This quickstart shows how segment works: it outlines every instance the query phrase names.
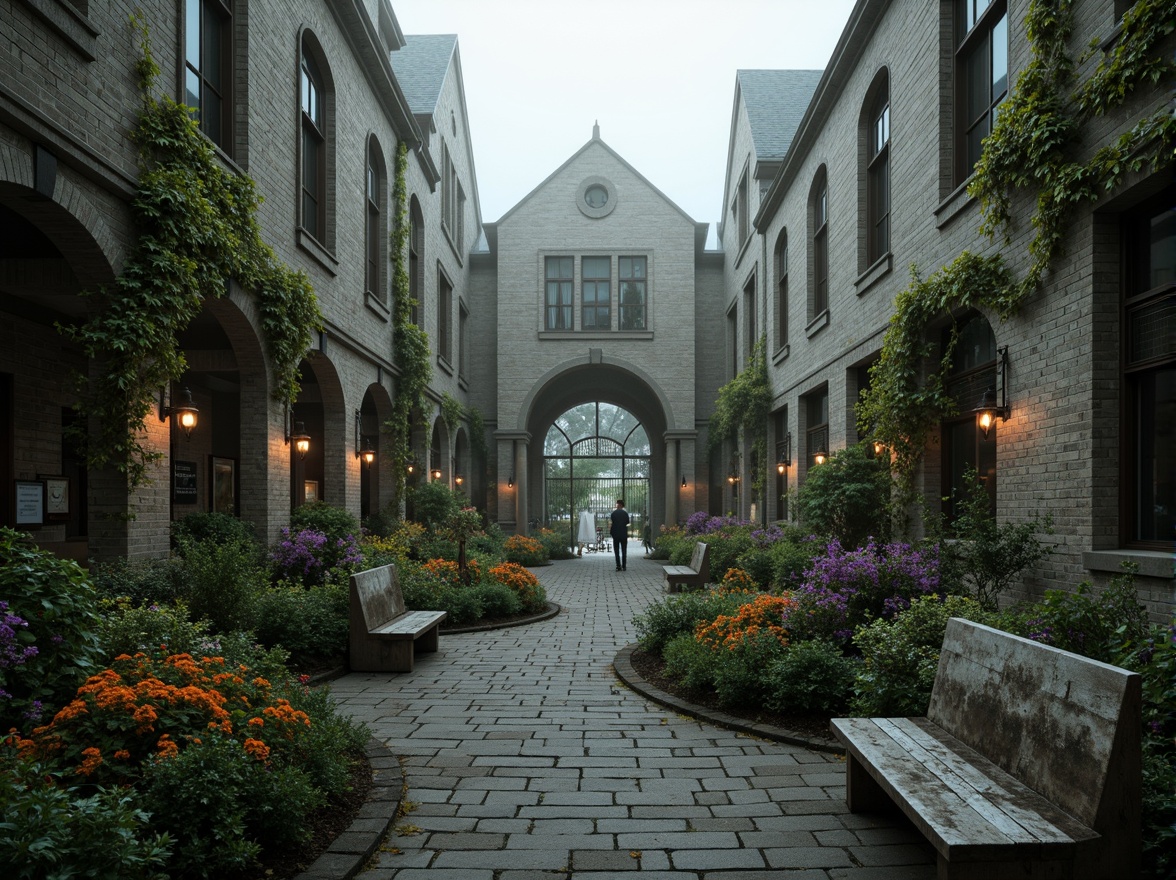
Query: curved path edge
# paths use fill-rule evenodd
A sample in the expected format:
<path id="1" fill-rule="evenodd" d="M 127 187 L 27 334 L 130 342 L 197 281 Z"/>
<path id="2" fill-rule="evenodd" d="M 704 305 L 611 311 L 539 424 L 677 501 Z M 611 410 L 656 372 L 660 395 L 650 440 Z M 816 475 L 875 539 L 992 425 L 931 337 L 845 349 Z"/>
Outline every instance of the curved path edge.
<path id="1" fill-rule="evenodd" d="M 844 755 L 844 750 L 833 740 L 819 740 L 794 731 L 755 722 L 687 702 L 652 685 L 641 677 L 632 664 L 631 657 L 638 646 L 631 643 L 620 650 L 613 661 L 614 672 L 619 680 L 631 690 L 647 699 L 671 709 L 678 713 L 722 727 L 773 741 L 806 747 L 813 750 Z"/>
<path id="2" fill-rule="evenodd" d="M 398 759 L 383 743 L 373 737 L 369 739 L 365 747 L 365 754 L 371 766 L 373 784 L 365 801 L 346 830 L 340 834 L 306 871 L 296 875 L 294 880 L 348 880 L 355 877 L 376 851 L 385 835 L 398 816 L 405 787 L 403 772 Z"/>

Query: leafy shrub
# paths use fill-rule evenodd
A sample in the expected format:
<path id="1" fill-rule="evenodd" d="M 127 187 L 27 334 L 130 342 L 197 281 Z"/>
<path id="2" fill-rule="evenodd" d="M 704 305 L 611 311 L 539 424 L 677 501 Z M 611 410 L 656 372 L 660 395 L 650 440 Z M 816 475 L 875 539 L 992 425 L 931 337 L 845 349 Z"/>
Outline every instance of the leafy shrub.
<path id="1" fill-rule="evenodd" d="M 677 680 L 687 691 L 705 691 L 714 687 L 714 672 L 713 653 L 709 647 L 700 643 L 689 633 L 683 633 L 672 638 L 665 644 L 662 653 L 665 663 L 664 670 L 667 675 Z"/>
<path id="2" fill-rule="evenodd" d="M 927 517 L 929 536 L 940 544 L 943 581 L 948 592 L 963 592 L 974 596 L 987 608 L 996 610 L 998 597 L 1009 589 L 1023 571 L 1051 553 L 1053 548 L 1042 543 L 1038 534 L 1053 534 L 1052 515 L 1035 516 L 1026 521 L 997 524 L 989 505 L 989 498 L 974 469 L 964 473 L 964 496 L 958 502 L 959 517 L 948 526 L 943 516 Z M 949 535 L 959 539 L 954 541 L 942 540 Z"/>
<path id="3" fill-rule="evenodd" d="M 752 536 L 753 528 L 745 525 L 726 527 L 703 536 L 702 540 L 708 544 L 708 565 L 711 582 L 721 582 L 726 573 L 729 569 L 737 567 L 737 561 L 743 554 L 757 546 Z M 672 559 L 672 564 L 688 564 L 691 558 L 688 553 L 681 563 Z M 689 549 L 693 552 L 693 542 Z"/>
<path id="4" fill-rule="evenodd" d="M 340 541 L 350 544 L 355 543 L 361 533 L 361 528 L 357 519 L 348 511 L 320 501 L 299 506 L 292 513 L 290 519 L 290 530 L 294 532 L 305 530 L 311 530 L 325 535 L 329 542 L 333 545 Z"/>
<path id="5" fill-rule="evenodd" d="M 520 614 L 523 610 L 523 603 L 519 593 L 510 587 L 500 582 L 484 580 L 475 584 L 471 587 L 476 596 L 484 618 L 501 618 L 514 616 Z"/>
<path id="6" fill-rule="evenodd" d="M 503 556 L 506 537 L 497 523 L 488 523 L 481 534 L 473 536 L 466 547 L 470 552 L 492 557 L 499 557 Z"/>
<path id="7" fill-rule="evenodd" d="M 360 548 L 364 558 L 362 565 L 364 569 L 376 568 L 388 564 L 397 564 L 414 557 L 414 547 L 424 536 L 424 527 L 415 522 L 399 520 L 382 536 L 368 535 L 362 540 Z"/>
<path id="8" fill-rule="evenodd" d="M 512 535 L 505 540 L 504 551 L 507 561 L 524 566 L 528 565 L 535 566 L 545 564 L 550 560 L 542 543 L 536 539 L 523 535 Z"/>
<path id="9" fill-rule="evenodd" d="M 164 645 L 170 653 L 214 653 L 209 621 L 191 621 L 185 604 L 161 605 L 149 604 L 135 605 L 125 597 L 113 600 L 105 599 L 101 602 L 101 619 L 97 630 L 102 662 L 109 664 L 119 655 L 158 651 Z"/>
<path id="10" fill-rule="evenodd" d="M 1092 585 L 1088 582 L 1080 583 L 1074 593 L 1062 590 L 1046 590 L 1044 601 L 1032 606 L 1032 617 L 1026 622 L 1028 638 L 1108 663 L 1120 662 L 1123 643 L 1139 644 L 1144 640 L 1147 630 L 1146 610 L 1139 602 L 1134 583 L 1135 564 L 1127 563 L 1125 572 L 1115 577 L 1107 588 L 1097 595 L 1091 593 Z"/>
<path id="11" fill-rule="evenodd" d="M 1140 642 L 1124 641 L 1120 664 L 1141 673 L 1143 704 L 1143 860 L 1146 876 L 1171 877 L 1176 870 L 1176 623 L 1156 627 Z"/>
<path id="12" fill-rule="evenodd" d="M 652 557 L 656 559 L 672 560 L 675 555 L 682 555 L 677 551 L 688 546 L 692 548 L 695 538 L 687 534 L 683 528 L 678 526 L 669 526 L 661 525 L 659 529 L 659 533 L 654 539 L 654 550 Z M 686 551 L 685 558 L 689 561 L 689 551 Z"/>
<path id="13" fill-rule="evenodd" d="M 270 558 L 277 578 L 295 580 L 306 586 L 317 586 L 323 584 L 330 576 L 353 571 L 365 560 L 354 534 L 333 538 L 321 531 L 311 528 L 295 530 L 283 527 L 279 539 L 270 551 Z"/>
<path id="14" fill-rule="evenodd" d="M 771 693 L 773 683 L 768 673 L 773 664 L 788 653 L 787 641 L 766 627 L 747 631 L 723 650 L 712 650 L 713 671 L 712 676 L 715 695 L 722 706 L 737 707 L 741 706 L 756 707 L 764 705 Z"/>
<path id="15" fill-rule="evenodd" d="M 819 541 L 800 536 L 793 531 L 780 540 L 773 543 L 768 552 L 772 569 L 769 582 L 775 589 L 794 589 L 802 583 L 805 571 L 811 566 L 813 559 L 823 551 L 824 547 Z"/>
<path id="16" fill-rule="evenodd" d="M 939 588 L 937 557 L 934 550 L 917 550 L 906 544 L 891 544 L 879 549 L 872 541 L 858 549 L 846 552 L 836 540 L 827 546 L 825 555 L 814 558 L 800 586 L 794 591 L 798 606 L 786 616 L 785 626 L 798 638 L 824 638 L 847 643 L 856 627 L 879 617 L 889 618 L 906 608 L 914 597 L 935 593 Z"/>
<path id="17" fill-rule="evenodd" d="M 371 513 L 361 521 L 363 535 L 377 538 L 388 538 L 397 530 L 402 521 L 390 507 L 382 510 Z"/>
<path id="18" fill-rule="evenodd" d="M 253 624 L 256 602 L 268 582 L 268 574 L 253 543 L 232 541 L 227 543 L 186 543 L 181 545 L 183 560 L 183 587 L 181 595 L 194 619 L 208 619 L 218 633 L 250 628 Z"/>
<path id="19" fill-rule="evenodd" d="M 886 540 L 890 534 L 891 508 L 891 479 L 888 461 L 883 458 L 870 456 L 868 444 L 861 443 L 833 452 L 824 464 L 809 469 L 805 481 L 798 490 L 796 506 L 801 523 L 812 532 L 838 540 L 843 546 L 858 547 L 871 538 Z"/>
<path id="20" fill-rule="evenodd" d="M 462 506 L 468 502 L 463 494 L 449 489 L 442 481 L 427 481 L 409 490 L 410 501 L 414 520 L 433 530 L 441 525 Z"/>
<path id="21" fill-rule="evenodd" d="M 254 631 L 256 638 L 266 648 L 280 646 L 288 652 L 297 666 L 340 655 L 347 649 L 349 602 L 348 587 L 340 583 L 333 583 L 318 587 L 304 588 L 297 584 L 280 583 L 261 593 L 256 605 Z"/>
<path id="22" fill-rule="evenodd" d="M 644 613 L 634 617 L 633 622 L 637 635 L 639 648 L 648 653 L 662 655 L 669 642 L 680 635 L 693 635 L 695 628 L 701 623 L 712 621 L 721 614 L 732 614 L 752 597 L 750 593 L 709 589 L 700 591 L 673 595 L 659 603 L 649 606 Z"/>
<path id="23" fill-rule="evenodd" d="M 0 730 L 25 729 L 29 723 L 39 720 L 41 712 L 61 704 L 72 694 L 81 679 L 95 669 L 99 659 L 97 594 L 79 566 L 36 547 L 27 537 L 14 530 L 0 527 L 0 594 L 6 604 L 0 626 Z"/>
<path id="24" fill-rule="evenodd" d="M 546 606 L 546 594 L 538 579 L 523 566 L 509 561 L 491 568 L 487 574 L 490 579 L 508 587 L 516 593 L 525 612 L 540 611 Z"/>
<path id="25" fill-rule="evenodd" d="M 147 814 L 136 807 L 132 793 L 115 788 L 100 788 L 85 796 L 78 788 L 60 784 L 60 773 L 47 766 L 19 757 L 10 743 L 0 744 L 0 776 L 6 781 L 0 787 L 0 815 L 4 816 L 0 841 L 0 864 L 6 865 L 6 876 L 15 880 L 39 880 L 51 877 L 79 877 L 136 880 L 152 880 L 167 877 L 162 871 L 170 853 L 171 841 L 167 836 L 146 833 Z"/>
<path id="26" fill-rule="evenodd" d="M 452 584 L 420 564 L 409 561 L 398 568 L 399 580 L 406 608 L 416 610 L 438 610 L 447 612 L 446 626 L 456 626 L 473 622 L 483 616 L 478 594 L 465 586 Z"/>
<path id="27" fill-rule="evenodd" d="M 230 543 L 256 543 L 257 539 L 253 525 L 228 514 L 220 512 L 196 512 L 172 522 L 171 531 L 173 546 L 194 542 L 223 544 Z"/>
<path id="28" fill-rule="evenodd" d="M 948 618 L 957 617 L 988 625 L 999 625 L 998 615 L 985 610 L 977 600 L 962 596 L 927 596 L 913 599 L 910 607 L 890 620 L 879 619 L 857 630 L 852 642 L 862 653 L 862 664 L 855 683 L 854 714 L 866 716 L 897 716 L 924 715 L 928 707 Z"/>
<path id="29" fill-rule="evenodd" d="M 90 575 L 94 586 L 99 595 L 112 599 L 125 597 L 135 604 L 167 603 L 177 601 L 184 591 L 183 568 L 178 558 L 129 560 L 122 557 L 91 564 Z"/>
<path id="30" fill-rule="evenodd" d="M 771 709 L 784 712 L 793 711 L 826 713 L 831 714 L 842 712 L 848 707 L 857 671 L 857 662 L 844 654 L 840 647 L 826 640 L 807 640 L 793 643 L 783 655 L 772 662 L 768 669 L 769 691 L 764 702 Z"/>
<path id="31" fill-rule="evenodd" d="M 573 554 L 568 544 L 569 534 L 562 529 L 558 531 L 547 528 L 540 528 L 533 536 L 541 543 L 548 558 L 554 560 L 568 559 L 573 558 Z"/>

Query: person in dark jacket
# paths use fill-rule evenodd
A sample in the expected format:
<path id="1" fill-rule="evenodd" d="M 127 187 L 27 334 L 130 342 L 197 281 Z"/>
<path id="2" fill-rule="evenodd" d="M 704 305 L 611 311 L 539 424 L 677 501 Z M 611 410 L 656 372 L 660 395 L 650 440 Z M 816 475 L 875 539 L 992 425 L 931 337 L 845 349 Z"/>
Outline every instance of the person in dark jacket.
<path id="1" fill-rule="evenodd" d="M 627 569 L 627 544 L 630 519 L 629 513 L 624 509 L 624 499 L 617 499 L 615 509 L 610 516 L 611 521 L 610 532 L 613 543 L 617 571 L 623 571 Z"/>

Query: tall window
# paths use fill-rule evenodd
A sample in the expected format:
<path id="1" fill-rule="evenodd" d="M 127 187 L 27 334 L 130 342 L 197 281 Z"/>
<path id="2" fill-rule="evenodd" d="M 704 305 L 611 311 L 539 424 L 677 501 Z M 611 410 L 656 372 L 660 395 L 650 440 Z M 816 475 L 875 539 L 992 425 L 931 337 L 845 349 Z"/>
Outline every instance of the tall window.
<path id="1" fill-rule="evenodd" d="M 779 236 L 775 253 L 776 275 L 776 328 L 777 336 L 776 345 L 778 349 L 788 344 L 788 251 L 787 230 L 782 230 Z"/>
<path id="2" fill-rule="evenodd" d="M 742 175 L 737 187 L 735 200 L 732 206 L 732 212 L 736 227 L 737 240 L 735 245 L 740 248 L 749 234 L 748 176 L 746 169 Z"/>
<path id="3" fill-rule="evenodd" d="M 790 437 L 787 430 L 788 418 L 788 408 L 784 407 L 773 414 L 775 445 L 775 457 L 768 473 L 775 473 L 775 519 L 782 521 L 788 518 L 788 472 L 791 458 Z M 778 465 L 783 464 L 783 469 Z"/>
<path id="4" fill-rule="evenodd" d="M 815 318 L 828 310 L 828 192 L 825 168 L 822 166 L 815 179 L 811 193 L 810 207 L 812 252 L 812 278 L 810 319 Z"/>
<path id="5" fill-rule="evenodd" d="M 620 288 L 620 330 L 646 330 L 647 260 L 646 256 L 622 256 L 617 259 Z"/>
<path id="6" fill-rule="evenodd" d="M 185 0 L 185 46 L 184 101 L 193 111 L 202 132 L 221 148 L 229 152 L 231 146 L 232 116 L 231 84 L 232 32 L 232 14 L 229 0 Z"/>
<path id="7" fill-rule="evenodd" d="M 581 262 L 582 290 L 582 330 L 608 330 L 611 326 L 610 306 L 611 302 L 611 258 L 606 256 L 585 256 Z"/>
<path id="8" fill-rule="evenodd" d="M 1123 386 L 1124 418 L 1123 447 L 1124 537 L 1128 544 L 1170 550 L 1176 519 L 1176 206 L 1176 187 L 1169 187 L 1157 198 L 1124 218 L 1122 226 L 1125 257 L 1123 293 Z"/>
<path id="9" fill-rule="evenodd" d="M 452 362 L 452 310 L 453 288 L 449 280 L 443 273 L 439 273 L 438 284 L 437 335 L 437 354 L 448 362 Z"/>
<path id="10" fill-rule="evenodd" d="M 569 256 L 545 257 L 545 330 L 573 330 L 573 258 Z"/>
<path id="11" fill-rule="evenodd" d="M 385 192 L 385 179 L 383 162 L 378 141 L 374 137 L 369 139 L 366 174 L 365 199 L 365 289 L 381 302 L 386 300 L 383 282 L 383 269 L 386 263 L 385 248 L 386 235 L 384 231 L 382 206 Z"/>
<path id="12" fill-rule="evenodd" d="M 320 242 L 324 242 L 326 226 L 326 140 L 324 88 L 320 69 L 304 39 L 301 66 L 301 86 L 300 90 L 302 147 L 301 187 L 302 191 L 302 227 Z"/>
<path id="13" fill-rule="evenodd" d="M 867 175 L 867 263 L 872 264 L 890 251 L 890 187 L 889 151 L 890 137 L 890 109 L 887 80 L 884 74 L 876 94 L 870 105 L 869 122 Z"/>
<path id="14" fill-rule="evenodd" d="M 442 147 L 442 224 L 449 234 L 451 242 L 460 252 L 464 244 L 463 218 L 465 202 L 465 195 L 458 179 L 457 170 L 447 146 Z"/>
<path id="15" fill-rule="evenodd" d="M 409 294 L 412 301 L 411 308 L 411 320 L 413 324 L 423 328 L 421 300 L 423 293 L 422 259 L 424 243 L 424 234 L 423 217 L 417 197 L 413 195 L 410 203 L 409 220 L 410 224 L 409 237 Z"/>
<path id="16" fill-rule="evenodd" d="M 991 132 L 997 108 L 1008 92 L 1008 43 L 1007 10 L 1005 0 L 955 0 L 955 101 L 956 115 L 955 130 L 956 184 L 961 183 L 969 177 L 981 155 L 982 141 Z"/>
<path id="17" fill-rule="evenodd" d="M 829 404 L 828 389 L 824 388 L 805 397 L 806 433 L 806 449 L 807 463 L 809 467 L 815 466 L 817 453 L 829 455 Z"/>
<path id="18" fill-rule="evenodd" d="M 745 285 L 743 294 L 746 330 L 746 353 L 750 358 L 751 350 L 758 339 L 757 312 L 756 303 L 756 280 L 754 274 Z"/>
<path id="19" fill-rule="evenodd" d="M 458 374 L 460 378 L 468 378 L 469 372 L 469 336 L 468 332 L 469 318 L 469 312 L 464 302 L 459 301 L 458 344 Z"/>
<path id="20" fill-rule="evenodd" d="M 993 425 L 986 434 L 978 427 L 974 410 L 983 397 L 986 390 L 995 389 L 997 356 L 995 336 L 987 320 L 982 315 L 974 315 L 960 323 L 946 391 L 956 403 L 957 416 L 943 422 L 943 473 L 942 491 L 945 512 L 952 521 L 958 516 L 960 503 L 966 499 L 968 487 L 964 477 L 968 470 L 975 470 L 982 486 L 989 498 L 990 511 L 996 515 L 996 448 L 997 426 Z"/>

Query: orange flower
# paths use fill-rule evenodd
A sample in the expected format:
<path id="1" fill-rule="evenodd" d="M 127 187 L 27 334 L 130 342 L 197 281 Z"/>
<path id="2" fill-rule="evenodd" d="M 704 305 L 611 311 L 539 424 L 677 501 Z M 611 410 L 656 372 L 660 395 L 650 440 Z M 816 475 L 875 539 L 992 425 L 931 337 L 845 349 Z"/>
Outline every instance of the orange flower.
<path id="1" fill-rule="evenodd" d="M 257 739 L 249 738 L 244 741 L 243 746 L 245 752 L 260 761 L 267 761 L 270 754 L 270 749 L 265 743 Z"/>
<path id="2" fill-rule="evenodd" d="M 179 752 L 178 744 L 172 740 L 168 734 L 163 734 L 157 742 L 157 754 L 162 758 L 168 758 L 177 756 Z"/>
<path id="3" fill-rule="evenodd" d="M 252 727 L 264 727 L 265 723 L 264 719 L 258 717 L 254 717 L 248 721 L 248 725 Z"/>
<path id="4" fill-rule="evenodd" d="M 114 752 L 113 758 L 116 760 L 129 760 L 131 756 L 129 751 L 125 749 L 120 749 Z"/>
<path id="5" fill-rule="evenodd" d="M 83 750 L 83 762 L 75 769 L 75 773 L 82 776 L 88 776 L 94 772 L 103 762 L 100 749 L 94 747 L 90 747 Z"/>

